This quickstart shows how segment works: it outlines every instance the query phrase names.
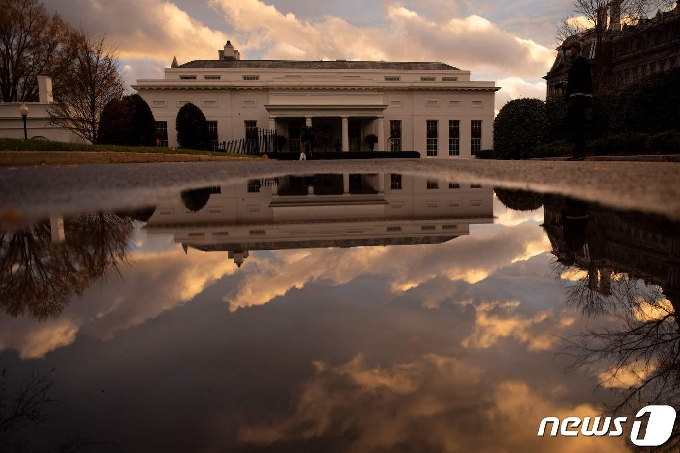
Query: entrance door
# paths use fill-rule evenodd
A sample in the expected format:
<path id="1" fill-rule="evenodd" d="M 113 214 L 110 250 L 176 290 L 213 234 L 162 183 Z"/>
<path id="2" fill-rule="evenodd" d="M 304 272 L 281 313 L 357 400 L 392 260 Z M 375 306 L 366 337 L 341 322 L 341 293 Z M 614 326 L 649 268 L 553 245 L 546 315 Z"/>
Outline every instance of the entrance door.
<path id="1" fill-rule="evenodd" d="M 349 142 L 349 152 L 357 152 L 361 150 L 361 124 L 360 120 L 350 120 L 348 124 Z"/>
<path id="2" fill-rule="evenodd" d="M 288 121 L 289 143 L 289 151 L 299 153 L 301 150 L 301 130 L 302 120 L 298 119 L 291 119 Z"/>

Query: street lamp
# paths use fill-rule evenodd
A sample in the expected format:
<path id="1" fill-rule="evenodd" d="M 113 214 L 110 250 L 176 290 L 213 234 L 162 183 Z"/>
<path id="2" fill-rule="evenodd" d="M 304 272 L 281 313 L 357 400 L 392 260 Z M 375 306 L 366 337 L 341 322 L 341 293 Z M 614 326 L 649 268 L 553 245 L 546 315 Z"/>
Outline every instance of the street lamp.
<path id="1" fill-rule="evenodd" d="M 27 116 L 29 112 L 29 109 L 24 102 L 19 108 L 19 112 L 21 115 L 23 119 L 24 138 L 27 140 L 27 127 L 26 123 L 27 119 Z"/>

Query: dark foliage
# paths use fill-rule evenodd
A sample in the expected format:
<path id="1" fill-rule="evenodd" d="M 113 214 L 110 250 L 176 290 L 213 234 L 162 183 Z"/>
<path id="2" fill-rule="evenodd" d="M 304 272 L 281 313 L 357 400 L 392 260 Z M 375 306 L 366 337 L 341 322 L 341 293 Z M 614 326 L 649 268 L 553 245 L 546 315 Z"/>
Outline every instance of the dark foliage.
<path id="1" fill-rule="evenodd" d="M 538 193 L 528 191 L 499 188 L 495 188 L 494 191 L 498 199 L 508 208 L 517 211 L 533 211 L 543 207 L 543 195 Z"/>
<path id="2" fill-rule="evenodd" d="M 191 103 L 187 103 L 181 107 L 177 115 L 176 124 L 177 137 L 180 147 L 190 149 L 204 150 L 208 149 L 210 142 L 207 121 L 203 112 L 199 107 Z"/>
<path id="3" fill-rule="evenodd" d="M 193 212 L 197 212 L 204 208 L 213 192 L 211 188 L 202 188 L 200 189 L 187 190 L 181 192 L 181 197 L 184 204 L 187 209 Z"/>
<path id="4" fill-rule="evenodd" d="M 120 100 L 115 100 L 108 103 L 102 112 L 102 116 L 99 126 L 99 140 L 101 144 L 106 144 L 124 146 L 156 146 L 156 140 L 155 119 L 149 106 L 140 95 L 136 94 L 127 96 Z"/>
<path id="5" fill-rule="evenodd" d="M 518 99 L 509 102 L 502 108 L 494 122 L 494 149 L 498 159 L 520 159 L 532 155 L 535 147 L 545 142 L 548 135 L 548 125 L 545 102 L 538 99 Z"/>

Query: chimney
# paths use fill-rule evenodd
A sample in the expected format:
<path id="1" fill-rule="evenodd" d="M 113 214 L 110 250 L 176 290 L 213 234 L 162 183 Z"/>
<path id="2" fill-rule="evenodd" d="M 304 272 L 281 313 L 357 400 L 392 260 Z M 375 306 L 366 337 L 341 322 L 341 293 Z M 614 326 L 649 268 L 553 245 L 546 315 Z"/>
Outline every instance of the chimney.
<path id="1" fill-rule="evenodd" d="M 233 46 L 230 41 L 227 41 L 223 51 L 220 51 L 220 55 L 221 59 L 231 61 L 240 59 L 240 56 L 238 50 L 235 50 Z"/>
<path id="2" fill-rule="evenodd" d="M 52 81 L 50 77 L 46 76 L 38 76 L 39 94 L 39 102 L 45 104 L 49 104 L 53 103 L 52 85 Z"/>
<path id="3" fill-rule="evenodd" d="M 614 0 L 609 4 L 610 12 L 610 18 L 609 31 L 621 31 L 621 6 L 622 0 Z"/>

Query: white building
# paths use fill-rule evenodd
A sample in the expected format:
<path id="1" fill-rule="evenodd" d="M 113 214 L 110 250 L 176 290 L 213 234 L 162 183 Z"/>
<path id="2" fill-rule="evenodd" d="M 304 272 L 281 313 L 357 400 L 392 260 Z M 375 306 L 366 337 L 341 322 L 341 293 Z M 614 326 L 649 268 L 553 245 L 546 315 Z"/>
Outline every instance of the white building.
<path id="1" fill-rule="evenodd" d="M 476 185 L 451 183 L 419 177 L 396 174 L 346 174 L 313 174 L 252 181 L 185 192 L 160 204 L 146 226 L 147 234 L 173 235 L 175 243 L 181 243 L 186 252 L 190 248 L 206 252 L 224 252 L 240 266 L 252 250 L 274 250 L 300 248 L 374 246 L 442 243 L 469 233 L 470 224 L 493 224 L 493 188 Z"/>
<path id="2" fill-rule="evenodd" d="M 315 126 L 319 147 L 332 151 L 339 140 L 342 151 L 367 151 L 370 147 L 363 142 L 366 135 L 374 134 L 379 138 L 374 150 L 419 151 L 423 157 L 471 157 L 477 149 L 491 148 L 494 112 L 495 82 L 470 81 L 470 72 L 441 63 L 410 62 L 241 60 L 238 52 L 229 41 L 216 60 L 198 60 L 166 68 L 164 79 L 138 80 L 134 87 L 149 104 L 158 123 L 161 144 L 176 147 L 175 121 L 179 108 L 189 101 L 200 107 L 208 120 L 215 141 L 225 141 L 244 138 L 249 128 L 276 129 L 279 134 L 287 137 L 286 151 L 300 150 L 300 134 L 303 126 Z"/>
<path id="3" fill-rule="evenodd" d="M 26 134 L 28 139 L 39 139 L 72 143 L 83 143 L 84 140 L 68 130 L 61 127 L 50 124 L 50 119 L 48 111 L 53 102 L 51 78 L 41 75 L 38 79 L 39 91 L 39 102 L 28 102 L 24 104 L 28 107 L 28 114 L 26 118 Z M 24 130 L 23 119 L 18 109 L 25 103 L 5 102 L 0 102 L 0 137 L 22 139 L 24 138 Z"/>

